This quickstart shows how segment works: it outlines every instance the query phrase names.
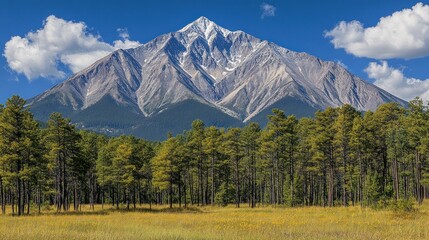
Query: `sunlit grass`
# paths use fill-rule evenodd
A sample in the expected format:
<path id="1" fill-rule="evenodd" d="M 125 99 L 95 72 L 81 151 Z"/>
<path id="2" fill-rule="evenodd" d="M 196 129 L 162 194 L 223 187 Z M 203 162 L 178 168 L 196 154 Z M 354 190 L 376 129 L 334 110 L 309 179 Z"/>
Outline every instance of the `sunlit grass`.
<path id="1" fill-rule="evenodd" d="M 95 211 L 90 210 L 88 205 L 82 207 L 83 213 L 69 213 L 57 214 L 54 210 L 46 211 L 41 215 L 35 214 L 31 216 L 19 217 L 13 217 L 9 215 L 0 217 L 0 239 L 320 239 L 429 239 L 429 204 L 425 204 L 415 213 L 397 213 L 386 210 L 374 210 L 366 208 L 354 207 L 345 208 L 341 207 L 329 208 L 315 207 L 287 208 L 260 207 L 255 209 L 251 209 L 245 206 L 239 209 L 231 206 L 225 208 L 215 207 L 194 207 L 187 209 L 169 209 L 165 206 L 153 206 L 151 211 L 147 205 L 139 207 L 134 211 L 116 210 L 111 206 L 105 206 L 103 210 L 97 205 Z"/>

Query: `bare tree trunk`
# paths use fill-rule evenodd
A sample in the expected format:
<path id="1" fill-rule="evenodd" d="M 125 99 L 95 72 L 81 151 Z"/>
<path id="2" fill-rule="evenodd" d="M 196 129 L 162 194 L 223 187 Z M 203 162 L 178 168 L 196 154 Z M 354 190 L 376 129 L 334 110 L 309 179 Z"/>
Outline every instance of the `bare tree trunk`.
<path id="1" fill-rule="evenodd" d="M 74 181 L 74 195 L 73 193 L 74 197 L 73 195 L 74 201 L 74 211 L 78 211 L 79 209 L 79 201 L 78 186 L 76 178 Z"/>
<path id="2" fill-rule="evenodd" d="M 420 154 L 417 149 L 416 151 L 415 162 L 415 170 L 416 192 L 416 196 L 418 204 L 421 205 L 422 203 L 422 191 L 420 182 L 421 176 L 420 158 Z"/>
<path id="3" fill-rule="evenodd" d="M 178 188 L 178 194 L 179 194 L 178 198 L 179 204 L 179 208 L 183 207 L 182 206 L 182 187 L 180 183 L 179 183 Z M 180 182 L 180 180 L 178 181 Z"/>
<path id="4" fill-rule="evenodd" d="M 215 157 L 213 153 L 211 164 L 211 175 L 212 179 L 211 184 L 212 182 L 211 191 L 211 203 L 212 207 L 214 205 L 215 193 L 215 180 L 214 171 Z"/>
<path id="5" fill-rule="evenodd" d="M 189 181 L 188 176 L 188 174 L 185 174 L 184 183 L 184 207 L 187 208 L 187 185 Z"/>
<path id="6" fill-rule="evenodd" d="M 26 193 L 27 198 L 26 196 L 27 208 L 27 215 L 31 214 L 30 213 L 30 205 L 31 189 L 29 183 L 27 183 L 27 189 L 26 191 L 27 195 Z"/>
<path id="7" fill-rule="evenodd" d="M 204 197 L 204 205 L 208 205 L 209 197 L 209 178 L 208 167 L 205 172 L 205 180 Z"/>
<path id="8" fill-rule="evenodd" d="M 344 174 L 343 172 L 343 206 L 348 206 L 348 198 L 347 193 L 348 195 L 347 186 L 348 183 L 347 178 L 347 155 L 346 150 L 343 150 L 343 170 Z M 345 149 L 345 146 L 343 146 L 343 149 Z"/>
<path id="9" fill-rule="evenodd" d="M 203 205 L 203 194 L 204 196 L 203 189 L 203 178 L 201 157 L 199 157 L 198 168 L 198 200 L 197 204 L 199 207 L 200 203 L 200 199 L 201 201 L 201 205 Z"/>
<path id="10" fill-rule="evenodd" d="M 235 167 L 236 183 L 236 207 L 239 208 L 240 206 L 240 186 L 239 169 L 239 161 L 238 157 L 235 161 Z"/>
<path id="11" fill-rule="evenodd" d="M 11 193 L 11 190 L 9 190 L 10 194 L 12 209 L 12 216 L 16 215 L 15 214 L 15 199 L 14 194 Z"/>
<path id="12" fill-rule="evenodd" d="M 290 183 L 291 201 L 291 206 L 294 206 L 294 170 L 294 165 L 293 150 L 293 146 L 294 145 L 290 144 L 289 156 L 290 160 Z"/>
<path id="13" fill-rule="evenodd" d="M 21 177 L 19 176 L 18 175 L 16 184 L 17 190 L 17 200 L 18 216 L 20 216 L 23 214 L 22 207 L 23 206 L 22 187 Z M 19 174 L 21 170 L 21 160 L 18 160 L 17 163 L 17 173 Z"/>
<path id="14" fill-rule="evenodd" d="M 125 190 L 124 188 L 124 196 L 126 200 L 127 208 L 128 211 L 130 208 L 130 191 L 131 193 L 129 186 L 127 186 Z"/>
<path id="15" fill-rule="evenodd" d="M 5 202 L 6 198 L 5 200 L 5 194 L 4 190 L 2 177 L 0 177 L 0 193 L 1 209 L 2 213 L 4 216 L 6 212 L 5 209 L 5 204 L 6 206 Z"/>
<path id="16" fill-rule="evenodd" d="M 149 206 L 151 210 L 152 208 L 152 185 L 150 180 L 149 179 L 148 186 L 148 190 Z"/>
<path id="17" fill-rule="evenodd" d="M 331 145 L 330 149 L 329 166 L 329 171 L 328 190 L 328 206 L 331 207 L 333 206 L 334 196 L 334 167 L 333 150 Z"/>
<path id="18" fill-rule="evenodd" d="M 104 208 L 104 193 L 105 195 L 104 190 L 104 186 L 100 186 L 101 194 L 101 204 L 103 210 Z"/>
<path id="19" fill-rule="evenodd" d="M 136 209 L 136 187 L 134 183 L 133 186 L 133 209 Z"/>
<path id="20" fill-rule="evenodd" d="M 117 183 L 116 190 L 116 209 L 119 209 L 119 186 Z"/>
<path id="21" fill-rule="evenodd" d="M 41 191 L 39 186 L 37 190 L 38 191 L 37 195 L 38 193 L 38 212 L 40 215 L 41 211 L 41 205 L 42 201 L 41 196 Z"/>
<path id="22" fill-rule="evenodd" d="M 395 155 L 393 162 L 392 167 L 394 186 L 395 196 L 397 201 L 400 198 L 399 193 L 399 183 L 398 166 L 397 158 Z"/>
<path id="23" fill-rule="evenodd" d="M 172 200 L 173 190 L 172 182 L 170 182 L 169 191 L 169 207 L 172 208 L 173 206 Z"/>
<path id="24" fill-rule="evenodd" d="M 188 177 L 189 187 L 190 197 L 190 201 L 191 205 L 194 205 L 194 183 L 192 173 L 191 174 L 189 167 L 188 170 Z"/>

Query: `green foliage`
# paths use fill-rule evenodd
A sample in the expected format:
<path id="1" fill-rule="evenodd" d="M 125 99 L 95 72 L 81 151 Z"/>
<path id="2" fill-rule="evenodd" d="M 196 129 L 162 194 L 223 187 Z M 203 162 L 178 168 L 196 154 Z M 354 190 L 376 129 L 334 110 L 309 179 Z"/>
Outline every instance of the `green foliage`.
<path id="1" fill-rule="evenodd" d="M 233 185 L 232 184 L 228 184 L 224 182 L 220 186 L 215 198 L 215 203 L 220 206 L 226 206 L 229 204 L 233 203 L 235 198 L 234 193 L 235 195 L 235 189 Z"/>
<path id="2" fill-rule="evenodd" d="M 86 131 L 78 131 L 72 122 L 58 113 L 52 113 L 45 129 L 41 129 L 25 105 L 25 101 L 18 97 L 11 97 L 4 106 L 0 106 L 0 197 L 3 213 L 7 204 L 14 204 L 19 214 L 34 205 L 55 204 L 57 211 L 69 211 L 71 204 L 77 212 L 81 203 L 116 203 L 117 208 L 122 204 L 152 203 L 187 204 L 203 205 L 212 204 L 224 205 L 235 203 L 238 208 L 243 202 L 252 207 L 269 204 L 290 206 L 315 205 L 325 206 L 354 205 L 389 208 L 395 211 L 412 211 L 413 203 L 422 204 L 429 188 L 429 117 L 428 106 L 420 99 L 412 100 L 407 110 L 394 103 L 382 105 L 374 112 L 359 113 L 349 105 L 316 112 L 315 117 L 298 119 L 294 116 L 287 116 L 281 109 L 274 109 L 264 129 L 253 122 L 242 128 L 219 129 L 213 126 L 206 126 L 202 120 L 194 120 L 190 130 L 178 135 L 169 134 L 168 140 L 161 142 L 150 142 L 131 136 L 109 137 Z"/>
<path id="3" fill-rule="evenodd" d="M 414 202 L 409 199 L 401 199 L 399 200 L 389 200 L 387 207 L 389 209 L 394 211 L 395 212 L 400 212 L 398 213 L 405 212 L 412 212 L 416 211 L 416 208 L 414 206 Z"/>
<path id="4" fill-rule="evenodd" d="M 132 149 L 129 143 L 121 143 L 116 149 L 113 156 L 112 163 L 112 175 L 114 182 L 122 185 L 128 187 L 133 183 L 134 179 L 133 173 L 136 169 L 135 165 L 131 165 Z"/>
<path id="5" fill-rule="evenodd" d="M 41 156 L 40 133 L 37 123 L 29 111 L 25 106 L 25 100 L 17 96 L 14 96 L 7 100 L 5 107 L 0 106 L 0 188 L 2 195 L 2 212 L 5 213 L 5 208 L 4 204 L 5 200 L 4 191 L 4 187 L 14 193 L 12 201 L 16 200 L 18 208 L 18 215 L 24 214 L 24 198 L 25 184 L 41 186 L 37 181 L 38 173 L 43 172 L 44 168 L 42 165 Z"/>
<path id="6" fill-rule="evenodd" d="M 156 156 L 151 160 L 153 179 L 153 186 L 158 188 L 161 190 L 167 190 L 174 181 L 177 173 L 179 169 L 178 164 L 180 160 L 179 151 L 179 142 L 175 137 L 171 137 L 166 140 L 158 151 Z"/>

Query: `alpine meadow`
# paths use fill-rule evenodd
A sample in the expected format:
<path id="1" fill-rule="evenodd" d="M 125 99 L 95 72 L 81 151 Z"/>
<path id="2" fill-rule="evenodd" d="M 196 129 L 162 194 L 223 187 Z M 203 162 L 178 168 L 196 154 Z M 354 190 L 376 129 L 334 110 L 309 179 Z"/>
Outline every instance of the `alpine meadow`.
<path id="1" fill-rule="evenodd" d="M 306 1 L 288 0 L 201 0 L 119 1 L 63 0 L 16 0 L 0 2 L 0 66 L 0 240 L 52 240 L 56 239 L 99 240 L 133 239 L 174 240 L 262 240 L 299 239 L 304 240 L 429 239 L 429 4 L 415 0 Z"/>

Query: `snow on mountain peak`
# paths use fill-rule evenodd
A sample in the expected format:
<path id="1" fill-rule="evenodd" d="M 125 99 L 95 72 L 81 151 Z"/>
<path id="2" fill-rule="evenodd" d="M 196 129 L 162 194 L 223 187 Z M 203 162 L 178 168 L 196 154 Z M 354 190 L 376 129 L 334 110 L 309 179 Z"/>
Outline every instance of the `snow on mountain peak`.
<path id="1" fill-rule="evenodd" d="M 273 107 L 288 109 L 304 108 L 308 110 L 323 109 L 330 106 L 340 106 L 347 103 L 360 110 L 372 110 L 386 102 L 397 102 L 405 106 L 404 101 L 360 79 L 341 67 L 321 60 L 308 54 L 291 51 L 268 41 L 262 40 L 241 31 L 230 31 L 219 26 L 205 17 L 200 17 L 177 32 L 165 34 L 137 48 L 117 51 L 105 57 L 61 84 L 30 100 L 29 104 L 39 116 L 45 116 L 46 109 L 53 111 L 70 111 L 77 115 L 81 110 L 83 119 L 87 109 L 99 109 L 114 108 L 121 112 L 130 112 L 146 118 L 154 117 L 185 102 L 196 102 L 221 113 L 226 113 L 227 116 L 241 122 L 253 121 Z M 188 115 L 197 118 L 198 110 Z M 97 118 L 96 121 L 105 121 Z"/>
<path id="2" fill-rule="evenodd" d="M 187 25 L 183 28 L 178 31 L 178 32 L 185 33 L 196 33 L 201 36 L 208 40 L 209 39 L 216 33 L 220 33 L 224 36 L 225 36 L 232 32 L 227 29 L 221 27 L 207 18 L 203 16 L 201 16 L 201 17 Z"/>

